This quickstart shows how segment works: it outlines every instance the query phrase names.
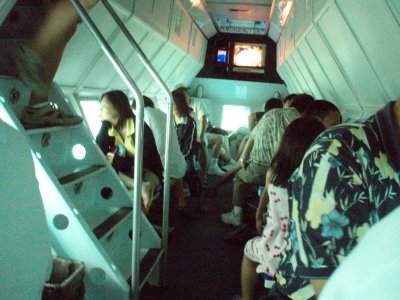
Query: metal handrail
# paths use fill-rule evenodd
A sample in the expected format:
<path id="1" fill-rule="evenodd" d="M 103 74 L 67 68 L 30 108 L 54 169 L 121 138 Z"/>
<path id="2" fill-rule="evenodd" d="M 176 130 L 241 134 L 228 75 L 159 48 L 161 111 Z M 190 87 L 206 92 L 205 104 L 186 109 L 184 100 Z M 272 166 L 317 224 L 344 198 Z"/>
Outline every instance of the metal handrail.
<path id="1" fill-rule="evenodd" d="M 127 85 L 129 89 L 134 95 L 136 103 L 136 114 L 137 116 L 135 124 L 135 155 L 134 159 L 135 163 L 134 170 L 134 179 L 133 206 L 133 220 L 132 229 L 135 234 L 132 237 L 132 273 L 131 296 L 135 299 L 137 299 L 139 294 L 139 276 L 140 254 L 140 234 L 141 189 L 136 187 L 141 187 L 142 183 L 142 167 L 143 147 L 144 111 L 143 97 L 139 89 L 117 56 L 90 17 L 78 0 L 70 0 L 79 15 L 101 47 L 103 51 L 109 59 L 118 73 Z"/>
<path id="2" fill-rule="evenodd" d="M 114 20 L 118 25 L 128 40 L 137 52 L 137 54 L 143 64 L 156 83 L 160 88 L 166 97 L 168 107 L 167 118 L 165 160 L 164 185 L 164 192 L 163 197 L 164 201 L 163 210 L 162 237 L 162 249 L 164 250 L 163 259 L 163 266 L 161 269 L 161 278 L 164 285 L 165 283 L 165 276 L 168 240 L 169 207 L 170 197 L 170 157 L 171 139 L 170 139 L 172 127 L 172 115 L 173 111 L 172 104 L 172 97 L 171 93 L 166 85 L 155 69 L 147 58 L 134 38 L 109 3 L 108 0 L 101 0 L 108 11 Z"/>

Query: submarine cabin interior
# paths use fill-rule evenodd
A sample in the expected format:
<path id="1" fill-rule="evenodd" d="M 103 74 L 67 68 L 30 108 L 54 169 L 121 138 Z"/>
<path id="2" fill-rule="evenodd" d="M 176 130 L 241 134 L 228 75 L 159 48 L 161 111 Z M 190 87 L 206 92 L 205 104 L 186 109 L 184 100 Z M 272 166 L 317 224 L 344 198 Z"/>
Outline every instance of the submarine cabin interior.
<path id="1" fill-rule="evenodd" d="M 164 186 L 163 228 L 159 234 L 134 200 L 140 197 L 140 192 L 128 192 L 93 140 L 102 125 L 98 117 L 100 96 L 111 88 L 121 90 L 142 109 L 142 94 L 150 97 L 162 111 L 172 114 L 171 91 L 180 86 L 187 86 L 191 95 L 201 99 L 207 108 L 213 125 L 231 131 L 246 125 L 249 113 L 262 110 L 266 100 L 272 97 L 283 98 L 291 93 L 307 93 L 318 99 L 327 99 L 339 107 L 345 121 L 366 118 L 400 95 L 400 2 L 396 0 L 167 0 L 101 0 L 87 14 L 80 12 L 82 21 L 64 50 L 50 93 L 50 100 L 63 110 L 82 116 L 84 120 L 83 125 L 25 130 L 19 121 L 23 108 L 29 102 L 31 90 L 17 77 L 10 58 L 14 49 L 32 37 L 52 2 L 47 0 L 0 0 L 0 141 L 6 154 L 0 156 L 2 179 L 0 185 L 3 202 L 0 221 L 3 239 L 9 241 L 0 247 L 2 288 L 0 296 L 19 295 L 23 299 L 40 299 L 43 281 L 49 274 L 51 254 L 85 263 L 85 299 L 120 299 L 137 298 L 146 282 L 163 286 L 166 282 L 166 268 L 168 245 L 169 186 Z"/>

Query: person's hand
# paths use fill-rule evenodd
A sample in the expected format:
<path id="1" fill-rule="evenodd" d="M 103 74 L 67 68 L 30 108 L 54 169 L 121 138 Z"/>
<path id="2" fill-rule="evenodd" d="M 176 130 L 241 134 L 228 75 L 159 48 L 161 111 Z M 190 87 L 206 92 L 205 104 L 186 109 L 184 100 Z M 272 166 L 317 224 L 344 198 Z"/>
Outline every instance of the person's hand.
<path id="1" fill-rule="evenodd" d="M 110 163 L 111 164 L 112 164 L 114 157 L 115 154 L 111 152 L 108 152 L 107 154 L 107 158 Z"/>

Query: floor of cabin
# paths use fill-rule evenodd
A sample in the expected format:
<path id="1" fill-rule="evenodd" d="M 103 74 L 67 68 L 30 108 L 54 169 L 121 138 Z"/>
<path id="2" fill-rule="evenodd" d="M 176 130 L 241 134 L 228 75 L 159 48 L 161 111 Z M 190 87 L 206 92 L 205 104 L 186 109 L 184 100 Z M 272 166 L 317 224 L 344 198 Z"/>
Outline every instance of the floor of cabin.
<path id="1" fill-rule="evenodd" d="M 230 299 L 236 295 L 240 295 L 240 270 L 244 244 L 232 245 L 226 242 L 224 238 L 227 234 L 233 231 L 234 227 L 224 224 L 220 220 L 220 213 L 230 210 L 233 183 L 229 183 L 222 188 L 217 198 L 205 198 L 205 202 L 211 211 L 205 214 L 198 214 L 197 219 L 189 220 L 180 215 L 176 210 L 176 203 L 171 202 L 171 214 L 170 225 L 174 227 L 174 231 L 170 234 L 167 274 L 167 287 L 163 288 L 154 287 L 147 285 L 141 290 L 140 299 Z M 263 287 L 260 277 L 256 287 L 255 298 L 266 295 L 266 291 Z M 210 176 L 209 182 L 216 181 L 218 177 Z"/>

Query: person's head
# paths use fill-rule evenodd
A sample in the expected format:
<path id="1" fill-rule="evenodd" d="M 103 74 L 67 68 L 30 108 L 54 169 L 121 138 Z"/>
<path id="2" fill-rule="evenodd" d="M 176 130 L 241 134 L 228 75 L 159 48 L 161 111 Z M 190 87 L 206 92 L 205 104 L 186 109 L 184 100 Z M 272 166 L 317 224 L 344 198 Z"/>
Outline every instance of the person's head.
<path id="1" fill-rule="evenodd" d="M 131 107 L 130 107 L 128 98 L 125 93 L 119 90 L 113 90 L 103 94 L 101 97 L 101 114 L 100 116 L 103 121 L 108 121 L 112 123 L 117 129 L 122 129 L 125 124 L 127 119 L 134 117 Z"/>
<path id="2" fill-rule="evenodd" d="M 154 104 L 152 100 L 148 97 L 144 95 L 143 94 L 143 99 L 144 107 L 149 107 L 154 108 Z M 132 108 L 135 112 L 136 108 L 136 101 L 133 101 L 132 104 Z"/>
<path id="3" fill-rule="evenodd" d="M 191 98 L 189 92 L 187 88 L 183 86 L 182 86 L 178 88 L 173 91 L 173 92 L 178 91 L 183 93 L 184 94 L 187 105 L 190 105 L 191 103 Z"/>
<path id="4" fill-rule="evenodd" d="M 338 108 L 332 103 L 326 100 L 317 100 L 312 102 L 308 105 L 306 110 L 304 116 L 314 117 L 319 119 L 324 125 L 327 128 L 337 125 L 341 123 L 342 117 L 340 112 Z"/>
<path id="5" fill-rule="evenodd" d="M 301 115 L 303 115 L 307 107 L 310 103 L 314 101 L 314 98 L 311 96 L 307 94 L 298 94 L 298 95 L 294 97 L 290 106 L 291 107 L 295 108 Z"/>
<path id="6" fill-rule="evenodd" d="M 287 108 L 291 106 L 293 99 L 299 94 L 290 94 L 288 95 L 282 100 L 283 104 L 284 107 Z"/>
<path id="7" fill-rule="evenodd" d="M 303 117 L 295 120 L 289 125 L 285 131 L 276 154 L 271 163 L 272 173 L 270 182 L 277 186 L 287 187 L 289 178 L 297 167 L 299 166 L 307 149 L 318 135 L 325 130 L 325 126 L 320 121 L 315 118 L 307 117 Z"/>
<path id="8" fill-rule="evenodd" d="M 188 116 L 190 113 L 190 108 L 187 103 L 186 101 L 186 97 L 183 91 L 179 89 L 176 90 L 172 92 L 173 100 L 173 111 L 175 115 L 181 117 Z"/>
<path id="9" fill-rule="evenodd" d="M 270 98 L 265 104 L 264 108 L 264 112 L 267 112 L 272 109 L 277 108 L 282 108 L 283 106 L 282 100 L 278 98 Z"/>

